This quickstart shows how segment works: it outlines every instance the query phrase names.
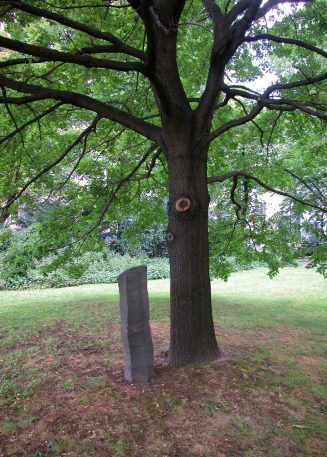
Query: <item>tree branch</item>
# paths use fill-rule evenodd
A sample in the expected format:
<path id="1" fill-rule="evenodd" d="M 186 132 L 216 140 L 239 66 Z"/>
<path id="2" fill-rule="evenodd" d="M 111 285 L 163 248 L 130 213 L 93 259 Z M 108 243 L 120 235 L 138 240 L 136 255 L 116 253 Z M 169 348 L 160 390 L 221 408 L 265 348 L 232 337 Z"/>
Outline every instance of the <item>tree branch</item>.
<path id="1" fill-rule="evenodd" d="M 1 18 L 6 15 L 6 14 L 12 10 L 12 7 L 10 6 L 6 8 L 1 12 L 0 13 L 0 18 Z"/>
<path id="2" fill-rule="evenodd" d="M 227 86 L 225 83 L 222 88 L 222 91 L 227 94 L 230 98 L 234 98 L 236 96 L 241 96 L 241 97 L 253 100 L 257 100 L 260 95 L 259 93 L 247 88 L 243 86 Z"/>
<path id="3" fill-rule="evenodd" d="M 202 0 L 203 5 L 210 15 L 215 27 L 220 27 L 222 21 L 224 17 L 220 8 L 216 3 L 214 0 Z"/>
<path id="4" fill-rule="evenodd" d="M 238 96 L 251 100 L 257 100 L 267 108 L 282 111 L 293 111 L 297 109 L 322 119 L 326 119 L 325 111 L 327 110 L 327 106 L 318 104 L 314 104 L 310 102 L 302 103 L 296 100 L 281 98 L 268 98 L 275 91 L 280 91 L 300 87 L 304 87 L 308 85 L 312 85 L 317 81 L 321 82 L 327 79 L 327 73 L 325 73 L 316 77 L 309 77 L 305 79 L 288 83 L 281 83 L 275 84 L 266 89 L 263 94 L 255 93 L 251 93 L 249 89 L 245 88 L 239 89 L 233 89 L 226 85 L 224 85 L 222 90 L 231 98 Z M 319 109 L 324 110 L 324 113 L 319 113 Z M 288 104 L 288 107 L 284 106 Z"/>
<path id="5" fill-rule="evenodd" d="M 208 140 L 211 141 L 226 131 L 233 127 L 244 124 L 254 119 L 264 107 L 271 110 L 286 111 L 293 111 L 297 109 L 301 111 L 324 120 L 327 120 L 327 106 L 318 104 L 306 103 L 302 103 L 296 100 L 284 98 L 270 98 L 270 96 L 273 92 L 303 87 L 327 80 L 327 73 L 323 73 L 323 74 L 288 83 L 276 83 L 266 89 L 263 94 L 253 93 L 246 88 L 237 89 L 231 88 L 226 85 L 223 86 L 222 90 L 231 98 L 239 96 L 252 100 L 256 100 L 259 102 L 253 110 L 248 115 L 241 118 L 230 121 L 211 133 Z M 323 110 L 325 112 L 320 112 L 319 110 Z"/>
<path id="6" fill-rule="evenodd" d="M 234 170 L 229 172 L 222 175 L 211 177 L 207 179 L 208 184 L 218 182 L 222 182 L 228 179 L 233 178 L 238 176 L 242 176 L 247 178 L 253 180 L 262 187 L 271 192 L 291 199 L 306 206 L 309 206 L 320 211 L 327 214 L 327 209 L 309 202 L 301 199 L 293 195 L 283 191 L 273 188 L 262 181 L 258 178 L 250 174 L 240 170 Z"/>
<path id="7" fill-rule="evenodd" d="M 245 37 L 243 41 L 244 42 L 256 42 L 262 40 L 266 40 L 284 44 L 292 44 L 303 48 L 314 52 L 324 57 L 325 58 L 327 58 L 327 52 L 326 52 L 319 48 L 315 46 L 297 39 L 286 38 L 273 35 L 269 34 L 260 34 L 250 37 Z"/>
<path id="8" fill-rule="evenodd" d="M 211 142 L 212 141 L 223 133 L 232 128 L 237 126 L 242 125 L 254 119 L 260 112 L 264 108 L 264 104 L 258 103 L 257 104 L 247 115 L 237 119 L 234 119 L 224 124 L 220 127 L 211 133 L 209 135 L 209 142 Z"/>
<path id="9" fill-rule="evenodd" d="M 6 136 L 0 140 L 0 144 L 2 144 L 7 141 L 14 137 L 17 134 L 24 130 L 25 128 L 34 123 L 37 122 L 47 115 L 54 111 L 59 107 L 63 105 L 63 103 L 61 102 L 49 108 L 38 116 L 28 121 L 20 127 Z"/>
<path id="10" fill-rule="evenodd" d="M 142 59 L 144 59 L 144 53 L 132 47 L 126 45 L 120 40 L 112 34 L 108 32 L 103 32 L 97 29 L 76 21 L 72 20 L 61 14 L 45 9 L 38 8 L 19 1 L 1 0 L 1 3 L 10 5 L 14 8 L 39 17 L 43 17 L 56 22 L 65 26 L 82 32 L 95 38 L 101 39 L 112 43 L 120 49 L 122 53 Z"/>
<path id="11" fill-rule="evenodd" d="M 207 121 L 211 116 L 217 103 L 223 84 L 224 69 L 236 51 L 238 47 L 244 38 L 246 32 L 250 27 L 256 16 L 262 0 L 251 0 L 246 2 L 245 12 L 243 16 L 231 26 L 221 17 L 222 13 L 213 0 L 206 0 L 206 4 L 214 25 L 214 33 L 212 50 L 209 69 L 206 86 L 197 109 L 198 119 Z"/>
<path id="12" fill-rule="evenodd" d="M 56 160 L 49 164 L 45 167 L 25 184 L 20 190 L 19 192 L 15 194 L 10 197 L 5 205 L 1 207 L 1 212 L 8 210 L 13 203 L 18 200 L 25 191 L 42 176 L 46 173 L 52 169 L 61 162 L 78 143 L 93 130 L 101 118 L 98 115 L 93 121 L 78 137 Z"/>
<path id="13" fill-rule="evenodd" d="M 306 180 L 297 175 L 292 171 L 288 169 L 285 168 L 284 171 L 288 173 L 294 178 L 297 180 L 313 194 L 316 195 L 317 199 L 323 204 L 326 197 L 316 185 L 313 179 L 308 180 L 314 188 L 314 189 L 310 186 Z"/>
<path id="14" fill-rule="evenodd" d="M 236 216 L 239 221 L 240 219 L 239 213 L 242 209 L 242 207 L 240 203 L 236 201 L 235 196 L 235 192 L 237 188 L 238 182 L 238 175 L 234 175 L 233 178 L 233 182 L 232 187 L 230 193 L 230 197 L 232 202 L 236 207 Z"/>
<path id="15" fill-rule="evenodd" d="M 271 145 L 271 141 L 273 134 L 278 122 L 282 115 L 282 112 L 280 111 L 277 116 L 272 125 L 269 136 L 267 143 L 266 150 L 266 154 L 268 158 L 270 143 Z"/>
<path id="16" fill-rule="evenodd" d="M 49 2 L 44 1 L 44 3 L 54 8 L 62 10 L 82 9 L 87 8 L 107 8 L 105 9 L 111 8 L 120 9 L 129 7 L 131 6 L 127 4 L 123 5 L 113 5 L 111 0 L 109 6 L 108 3 L 104 4 L 90 4 L 74 6 L 65 6 L 67 7 L 55 5 Z"/>
<path id="17" fill-rule="evenodd" d="M 247 9 L 249 5 L 251 0 L 243 0 L 239 2 L 229 11 L 229 12 L 226 16 L 226 21 L 228 25 L 232 24 L 237 18 L 240 15 Z"/>
<path id="18" fill-rule="evenodd" d="M 155 144 L 150 146 L 150 147 L 147 151 L 142 157 L 138 163 L 130 173 L 119 181 L 105 205 L 102 209 L 98 219 L 96 223 L 85 233 L 75 242 L 75 244 L 83 239 L 85 241 L 90 235 L 101 223 L 104 218 L 106 213 L 112 202 L 116 197 L 121 187 L 132 178 L 146 160 L 146 159 L 159 147 Z"/>
<path id="19" fill-rule="evenodd" d="M 117 70 L 126 72 L 131 71 L 137 71 L 143 74 L 147 73 L 145 64 L 137 62 L 119 62 L 112 60 L 95 58 L 88 55 L 83 55 L 79 53 L 74 53 L 62 52 L 39 46 L 29 44 L 19 41 L 10 39 L 0 36 L 0 46 L 12 50 L 25 54 L 40 58 L 44 61 L 70 63 L 80 65 L 89 68 L 100 68 Z"/>
<path id="20" fill-rule="evenodd" d="M 311 77 L 307 77 L 304 79 L 288 83 L 278 83 L 274 84 L 266 89 L 262 96 L 262 98 L 266 98 L 265 97 L 270 95 L 275 91 L 279 90 L 279 91 L 287 89 L 291 89 L 294 88 L 307 86 L 312 84 L 326 80 L 327 80 L 327 72 L 326 72 L 319 75 Z"/>
<path id="21" fill-rule="evenodd" d="M 272 9 L 280 5 L 280 4 L 291 3 L 308 3 L 312 1 L 313 0 L 269 0 L 260 8 L 256 17 L 256 19 L 259 19 L 263 17 Z"/>
<path id="22" fill-rule="evenodd" d="M 32 97 L 23 97 L 15 99 L 15 97 L 0 97 L 0 102 L 22 104 L 33 101 L 49 99 L 57 100 L 95 112 L 100 116 L 119 123 L 124 126 L 156 142 L 159 142 L 160 128 L 144 121 L 131 114 L 125 112 L 114 107 L 85 95 L 75 92 L 51 89 L 16 81 L 8 78 L 4 76 L 0 76 L 0 85 L 4 86 L 19 92 L 34 94 Z"/>
<path id="23" fill-rule="evenodd" d="M 161 148 L 160 147 L 156 150 L 158 151 L 153 155 L 152 160 L 148 167 L 148 169 L 146 173 L 140 176 L 134 178 L 130 178 L 129 181 L 136 181 L 138 182 L 142 180 L 147 179 L 151 176 L 151 173 L 155 165 L 157 160 L 162 152 Z"/>
<path id="24" fill-rule="evenodd" d="M 314 106 L 315 110 L 311 108 L 306 104 L 290 99 L 280 98 L 278 99 L 260 99 L 262 104 L 267 107 L 275 105 L 281 106 L 282 105 L 287 105 L 299 110 L 312 116 L 317 117 L 323 120 L 327 120 L 327 113 L 326 115 L 327 106 Z M 323 113 L 319 112 L 318 109 L 324 109 Z"/>

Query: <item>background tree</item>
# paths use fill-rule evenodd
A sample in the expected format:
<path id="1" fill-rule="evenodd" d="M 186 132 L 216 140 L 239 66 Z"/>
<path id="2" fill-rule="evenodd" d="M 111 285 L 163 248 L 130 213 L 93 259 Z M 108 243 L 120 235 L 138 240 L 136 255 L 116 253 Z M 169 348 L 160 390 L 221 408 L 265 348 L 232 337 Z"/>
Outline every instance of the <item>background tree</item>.
<path id="1" fill-rule="evenodd" d="M 253 184 L 289 197 L 285 175 L 281 177 L 276 158 L 264 161 L 263 147 L 249 155 L 240 150 L 239 156 L 230 149 L 246 131 L 243 126 L 251 122 L 260 133 L 259 138 L 267 153 L 281 115 L 299 112 L 326 121 L 326 88 L 327 74 L 324 69 L 327 52 L 323 49 L 326 35 L 326 19 L 323 1 L 247 0 L 194 0 L 64 1 L 0 1 L 1 30 L 0 95 L 2 121 L 1 190 L 2 211 L 5 219 L 9 209 L 14 211 L 19 198 L 28 203 L 47 194 L 52 199 L 56 196 L 61 217 L 55 210 L 47 222 L 52 235 L 47 244 L 49 248 L 79 243 L 85 246 L 91 235 L 114 219 L 122 219 L 127 207 L 145 224 L 149 221 L 148 198 L 151 194 L 151 217 L 158 222 L 164 213 L 163 196 L 169 195 L 167 240 L 171 272 L 171 336 L 169 357 L 172 364 L 211 360 L 219 354 L 212 321 L 209 272 L 208 215 L 209 200 L 208 184 L 230 182 L 229 198 L 234 208 L 235 221 L 226 240 L 226 249 L 239 226 L 249 227 L 247 203 L 248 187 Z M 252 84 L 267 70 L 268 65 L 279 73 L 279 81 L 262 90 Z M 294 201 L 326 214 L 325 204 L 299 196 L 292 196 Z M 256 118 L 263 115 L 271 128 L 262 127 Z M 227 138 L 233 128 L 237 137 Z"/>

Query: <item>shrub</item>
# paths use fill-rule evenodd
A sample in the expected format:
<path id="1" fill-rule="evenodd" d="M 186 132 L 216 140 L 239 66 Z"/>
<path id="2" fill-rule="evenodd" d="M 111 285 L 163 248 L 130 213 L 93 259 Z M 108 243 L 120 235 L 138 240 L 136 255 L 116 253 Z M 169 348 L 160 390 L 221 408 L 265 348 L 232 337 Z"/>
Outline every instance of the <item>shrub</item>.
<path id="1" fill-rule="evenodd" d="M 2 229 L 0 232 L 0 281 L 3 282 L 9 280 L 14 282 L 19 281 L 18 277 L 25 277 L 28 270 L 34 263 L 39 255 L 37 246 L 39 238 L 37 228 L 35 227 L 31 227 L 25 230 L 18 230 Z"/>
<path id="2" fill-rule="evenodd" d="M 148 268 L 148 279 L 154 279 L 169 278 L 169 262 L 167 258 L 150 258 L 146 256 L 134 256 L 114 254 L 109 254 L 106 252 L 85 252 L 75 263 L 75 270 L 73 264 L 60 266 L 51 271 L 48 266 L 56 260 L 56 256 L 52 255 L 35 262 L 26 272 L 24 276 L 15 275 L 6 279 L 2 280 L 3 288 L 13 290 L 20 289 L 62 287 L 86 284 L 107 283 L 112 283 L 117 282 L 117 276 L 126 269 L 139 265 L 146 265 Z M 84 267 L 80 274 L 74 274 L 75 271 L 79 271 L 78 265 L 83 265 Z"/>
<path id="3" fill-rule="evenodd" d="M 169 278 L 170 276 L 170 272 L 169 259 L 164 257 L 159 257 L 161 258 L 147 258 L 145 264 L 146 266 L 147 264 L 147 269 L 148 279 L 158 279 Z"/>

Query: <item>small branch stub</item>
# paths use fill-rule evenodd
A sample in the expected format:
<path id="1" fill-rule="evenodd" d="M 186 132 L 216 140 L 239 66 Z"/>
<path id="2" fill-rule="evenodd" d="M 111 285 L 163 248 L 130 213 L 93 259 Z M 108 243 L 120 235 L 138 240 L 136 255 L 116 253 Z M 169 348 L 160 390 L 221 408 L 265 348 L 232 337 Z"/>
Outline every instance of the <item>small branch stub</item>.
<path id="1" fill-rule="evenodd" d="M 191 202 L 189 198 L 183 197 L 176 201 L 176 210 L 179 212 L 184 212 L 190 209 L 191 205 Z"/>
<path id="2" fill-rule="evenodd" d="M 166 237 L 167 243 L 169 244 L 173 243 L 174 239 L 174 237 L 173 233 L 169 232 L 167 232 Z"/>

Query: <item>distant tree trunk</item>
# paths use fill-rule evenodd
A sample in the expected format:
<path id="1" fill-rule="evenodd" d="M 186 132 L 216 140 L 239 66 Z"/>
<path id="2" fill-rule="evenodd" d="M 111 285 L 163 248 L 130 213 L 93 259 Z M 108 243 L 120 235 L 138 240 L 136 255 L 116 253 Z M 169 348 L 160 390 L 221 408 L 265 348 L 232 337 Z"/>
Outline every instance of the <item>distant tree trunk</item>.
<path id="1" fill-rule="evenodd" d="M 209 273 L 208 213 L 209 197 L 207 187 L 207 146 L 202 145 L 195 148 L 191 133 L 186 139 L 179 131 L 178 140 L 169 145 L 166 151 L 169 171 L 169 201 L 168 208 L 169 222 L 167 232 L 167 240 L 171 273 L 171 328 L 169 358 L 169 362 L 174 365 L 183 365 L 187 363 L 209 361 L 218 357 L 219 351 L 216 340 L 212 316 L 211 299 L 211 291 Z"/>

